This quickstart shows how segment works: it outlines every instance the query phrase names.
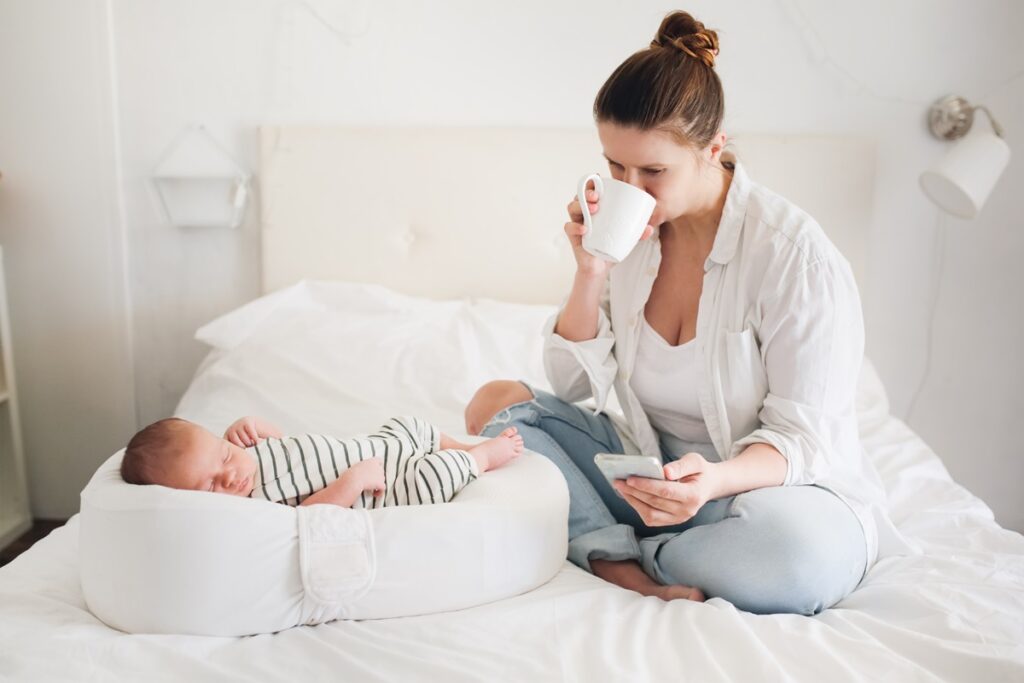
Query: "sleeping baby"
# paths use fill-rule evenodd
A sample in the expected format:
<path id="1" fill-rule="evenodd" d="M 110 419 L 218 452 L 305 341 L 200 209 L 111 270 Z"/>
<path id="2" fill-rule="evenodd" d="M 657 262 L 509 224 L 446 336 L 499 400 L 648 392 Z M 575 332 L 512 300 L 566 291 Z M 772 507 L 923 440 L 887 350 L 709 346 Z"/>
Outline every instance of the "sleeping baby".
<path id="1" fill-rule="evenodd" d="M 471 480 L 521 454 L 524 442 L 513 427 L 494 438 L 474 445 L 460 444 L 424 421 L 414 417 L 391 418 L 374 434 L 346 439 L 311 434 L 283 437 L 279 430 L 257 417 L 243 417 L 232 424 L 221 438 L 194 423 L 178 418 L 163 419 L 141 430 L 129 442 L 120 467 L 123 480 L 133 484 L 159 484 L 173 488 L 206 491 L 263 499 L 293 506 L 328 503 L 348 507 L 377 508 L 386 506 L 448 502 Z"/>

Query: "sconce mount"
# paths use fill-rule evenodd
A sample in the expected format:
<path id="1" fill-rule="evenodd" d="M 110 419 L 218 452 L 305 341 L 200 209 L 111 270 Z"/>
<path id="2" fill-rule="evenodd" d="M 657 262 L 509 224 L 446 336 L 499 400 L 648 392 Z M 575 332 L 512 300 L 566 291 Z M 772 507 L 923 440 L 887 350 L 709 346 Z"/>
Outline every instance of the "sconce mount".
<path id="1" fill-rule="evenodd" d="M 956 140 L 967 134 L 973 123 L 975 109 L 980 109 L 986 113 L 997 136 L 1002 137 L 1003 131 L 986 107 L 973 105 L 963 97 L 951 95 L 937 100 L 930 108 L 928 114 L 928 124 L 931 131 L 937 138 L 948 140 Z"/>

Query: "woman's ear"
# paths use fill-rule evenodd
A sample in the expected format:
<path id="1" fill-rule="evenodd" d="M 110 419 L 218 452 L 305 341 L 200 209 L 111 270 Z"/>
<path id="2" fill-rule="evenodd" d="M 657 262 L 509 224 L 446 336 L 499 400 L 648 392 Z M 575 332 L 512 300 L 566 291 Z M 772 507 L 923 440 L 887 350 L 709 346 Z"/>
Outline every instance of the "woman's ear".
<path id="1" fill-rule="evenodd" d="M 707 150 L 709 155 L 708 160 L 717 164 L 720 160 L 721 155 L 724 150 L 727 140 L 727 136 L 723 131 L 719 131 L 708 145 Z"/>

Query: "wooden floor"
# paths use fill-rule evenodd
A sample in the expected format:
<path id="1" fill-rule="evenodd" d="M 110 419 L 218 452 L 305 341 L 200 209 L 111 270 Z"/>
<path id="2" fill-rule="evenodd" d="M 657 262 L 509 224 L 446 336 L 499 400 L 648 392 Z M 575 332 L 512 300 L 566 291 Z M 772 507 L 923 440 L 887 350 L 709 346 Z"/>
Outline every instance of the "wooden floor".
<path id="1" fill-rule="evenodd" d="M 55 529 L 64 525 L 67 520 L 47 520 L 37 519 L 33 521 L 33 526 L 21 536 L 7 546 L 0 550 L 0 566 L 7 564 L 19 555 L 29 549 L 34 543 L 43 538 Z"/>

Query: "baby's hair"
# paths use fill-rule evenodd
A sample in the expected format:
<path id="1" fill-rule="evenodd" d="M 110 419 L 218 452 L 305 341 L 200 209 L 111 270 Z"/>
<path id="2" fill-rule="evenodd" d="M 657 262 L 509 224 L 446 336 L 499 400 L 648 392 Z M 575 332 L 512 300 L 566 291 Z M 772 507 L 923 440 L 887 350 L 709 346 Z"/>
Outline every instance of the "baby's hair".
<path id="1" fill-rule="evenodd" d="M 136 433 L 127 445 L 120 469 L 122 479 L 129 484 L 154 484 L 166 464 L 166 459 L 175 454 L 180 443 L 178 438 L 189 423 L 185 420 L 178 418 L 167 418 L 153 423 Z"/>

